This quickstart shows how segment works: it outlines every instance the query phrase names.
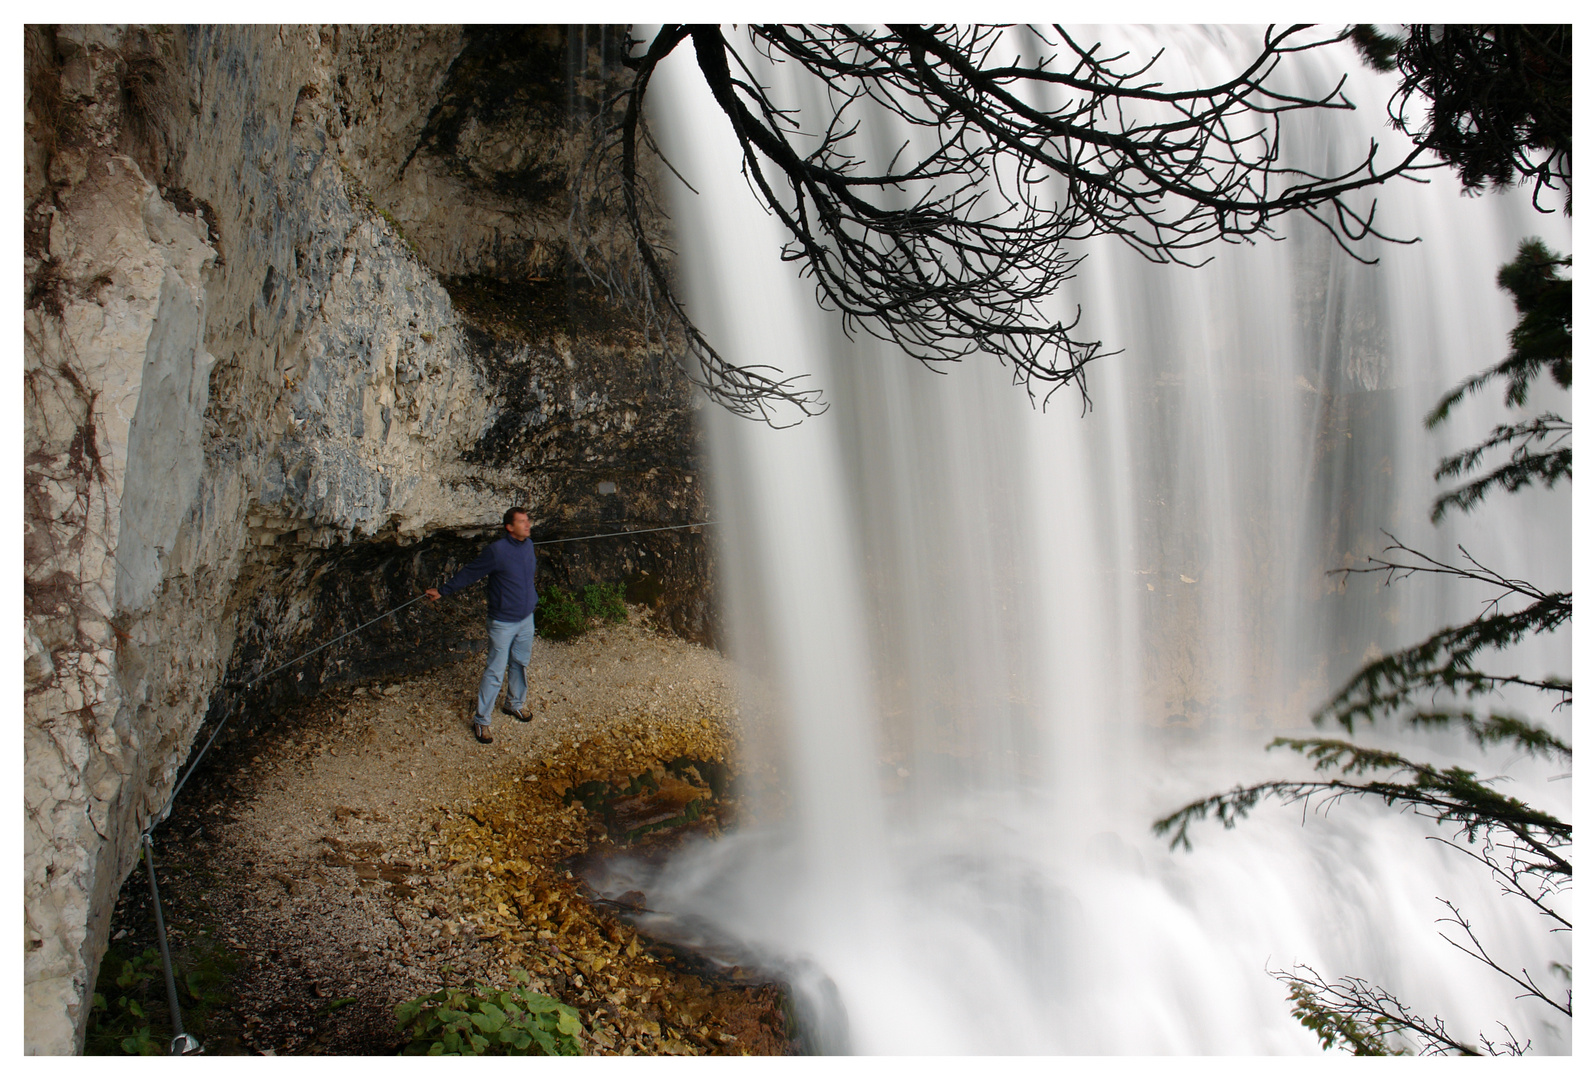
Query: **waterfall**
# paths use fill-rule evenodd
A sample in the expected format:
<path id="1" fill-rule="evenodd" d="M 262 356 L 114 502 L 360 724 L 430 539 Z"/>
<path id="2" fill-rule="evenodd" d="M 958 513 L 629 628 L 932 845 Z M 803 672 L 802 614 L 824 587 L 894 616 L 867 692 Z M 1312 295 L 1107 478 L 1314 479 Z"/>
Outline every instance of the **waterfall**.
<path id="1" fill-rule="evenodd" d="M 1571 948 L 1414 818 L 1356 801 L 1322 812 L 1265 804 L 1235 830 L 1199 827 L 1193 852 L 1170 851 L 1149 823 L 1190 800 L 1238 783 L 1306 773 L 1291 754 L 1261 750 L 1274 735 L 1312 733 L 1307 716 L 1366 658 L 1473 615 L 1482 597 L 1453 586 L 1326 576 L 1383 546 L 1382 528 L 1433 554 L 1462 542 L 1483 561 L 1547 587 L 1568 587 L 1572 565 L 1566 496 L 1512 495 L 1435 528 L 1427 519 L 1437 458 L 1480 437 L 1501 410 L 1488 393 L 1434 434 L 1420 420 L 1447 386 L 1503 357 L 1514 309 L 1493 278 L 1525 235 L 1568 251 L 1567 220 L 1534 213 L 1520 193 L 1463 199 L 1449 172 L 1379 192 L 1383 229 L 1424 242 L 1368 246 L 1377 267 L 1351 260 L 1309 221 L 1290 221 L 1284 242 L 1217 247 L 1203 269 L 1151 265 L 1117 243 L 1101 242 L 1056 299 L 1061 317 L 1082 305 L 1084 334 L 1123 351 L 1092 366 L 1090 412 L 1062 392 L 1044 412 L 985 356 L 934 373 L 868 337 L 850 342 L 779 253 L 783 236 L 745 189 L 732 136 L 682 49 L 655 76 L 654 122 L 668 157 L 699 193 L 672 193 L 688 310 L 726 356 L 813 376 L 832 408 L 779 432 L 706 408 L 731 650 L 744 669 L 747 822 L 731 834 L 687 848 L 646 885 L 658 932 L 788 978 L 812 1048 L 847 1053 L 1314 1053 L 1268 970 L 1309 962 L 1327 977 L 1364 976 L 1470 1040 L 1503 1020 L 1540 1052 L 1569 1052 L 1568 1028 L 1437 935 L 1442 895 L 1468 914 L 1495 953 L 1540 975 Z M 1303 116 L 1290 133 L 1297 153 L 1320 165 L 1400 137 L 1381 124 L 1392 80 L 1366 72 L 1348 47 L 1300 56 L 1287 76 L 1321 89 L 1346 72 L 1358 112 Z M 1172 85 L 1240 67 L 1246 31 L 1106 30 L 1136 49 L 1169 48 L 1160 70 Z M 1508 774 L 1537 804 L 1567 812 L 1571 796 L 1554 763 L 1498 754 L 1481 771 Z M 1478 768 L 1480 753 L 1456 738 L 1383 728 L 1360 739 Z M 1534 643 L 1513 658 L 1532 673 L 1570 670 L 1567 640 Z"/>

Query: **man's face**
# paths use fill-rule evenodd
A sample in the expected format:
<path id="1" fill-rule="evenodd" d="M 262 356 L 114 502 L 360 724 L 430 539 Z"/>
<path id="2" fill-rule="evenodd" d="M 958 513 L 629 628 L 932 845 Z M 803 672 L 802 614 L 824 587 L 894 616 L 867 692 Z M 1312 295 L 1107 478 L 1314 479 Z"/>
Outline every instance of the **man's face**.
<path id="1" fill-rule="evenodd" d="M 524 541 L 529 537 L 531 529 L 529 518 L 525 513 L 515 515 L 510 523 L 506 524 L 505 528 L 510 536 L 519 541 Z"/>

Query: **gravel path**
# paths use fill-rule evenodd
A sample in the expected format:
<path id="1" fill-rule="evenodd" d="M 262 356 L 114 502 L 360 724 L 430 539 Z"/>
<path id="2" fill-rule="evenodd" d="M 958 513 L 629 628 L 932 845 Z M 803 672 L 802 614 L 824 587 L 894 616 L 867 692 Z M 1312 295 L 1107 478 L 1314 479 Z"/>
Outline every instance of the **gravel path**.
<path id="1" fill-rule="evenodd" d="M 650 832 L 640 843 L 671 844 L 689 829 L 715 831 L 737 810 L 721 783 L 737 759 L 739 733 L 730 666 L 719 654 L 633 623 L 597 629 L 570 643 L 537 642 L 529 668 L 533 721 L 496 716 L 491 746 L 476 743 L 469 725 L 480 661 L 479 657 L 394 682 L 329 692 L 292 712 L 264 720 L 206 762 L 157 836 L 157 867 L 180 960 L 227 970 L 215 1002 L 197 1002 L 191 1028 L 204 1030 L 210 1053 L 391 1053 L 400 1046 L 392 1009 L 403 1000 L 476 978 L 503 987 L 516 967 L 528 971 L 533 986 L 579 1009 L 587 1053 L 788 1053 L 792 1049 L 778 986 L 709 977 L 617 918 L 615 905 L 593 905 L 563 860 L 625 842 L 608 832 L 665 818 L 698 820 Z M 125 885 L 112 926 L 114 960 L 153 942 L 142 870 Z M 566 798 L 580 784 L 607 796 L 608 819 Z M 152 1018 L 157 1032 L 166 1028 L 164 1009 Z"/>

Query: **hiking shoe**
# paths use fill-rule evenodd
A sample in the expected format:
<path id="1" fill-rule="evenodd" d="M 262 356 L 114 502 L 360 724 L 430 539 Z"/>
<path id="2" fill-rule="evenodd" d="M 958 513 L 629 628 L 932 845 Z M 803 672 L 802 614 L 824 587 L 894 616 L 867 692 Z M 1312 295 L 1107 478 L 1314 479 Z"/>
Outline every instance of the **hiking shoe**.
<path id="1" fill-rule="evenodd" d="M 489 724 L 473 721 L 473 734 L 478 742 L 484 744 L 491 744 L 493 740 L 491 733 Z"/>
<path id="2" fill-rule="evenodd" d="M 530 703 L 525 703 L 519 708 L 507 706 L 503 707 L 503 712 L 508 715 L 523 723 L 531 721 L 533 717 L 533 710 Z"/>

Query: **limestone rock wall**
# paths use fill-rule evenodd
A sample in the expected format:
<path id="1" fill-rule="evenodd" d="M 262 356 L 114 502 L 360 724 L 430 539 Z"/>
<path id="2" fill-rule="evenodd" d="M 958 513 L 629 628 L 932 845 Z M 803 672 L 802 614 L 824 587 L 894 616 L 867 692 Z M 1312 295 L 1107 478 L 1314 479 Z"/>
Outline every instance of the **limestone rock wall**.
<path id="1" fill-rule="evenodd" d="M 581 150 L 582 94 L 604 80 L 618 37 L 600 28 L 31 27 L 26 30 L 25 263 L 25 1051 L 67 1053 L 79 1047 L 112 902 L 206 720 L 341 681 L 433 663 L 470 644 L 482 601 L 416 606 L 375 632 L 257 686 L 255 676 L 307 647 L 410 598 L 472 556 L 511 502 L 529 507 L 539 539 L 704 520 L 691 392 L 671 361 L 577 278 L 564 247 L 566 174 Z M 545 579 L 569 584 L 624 578 L 682 634 L 713 637 L 709 550 L 702 534 L 656 534 L 545 548 Z"/>

